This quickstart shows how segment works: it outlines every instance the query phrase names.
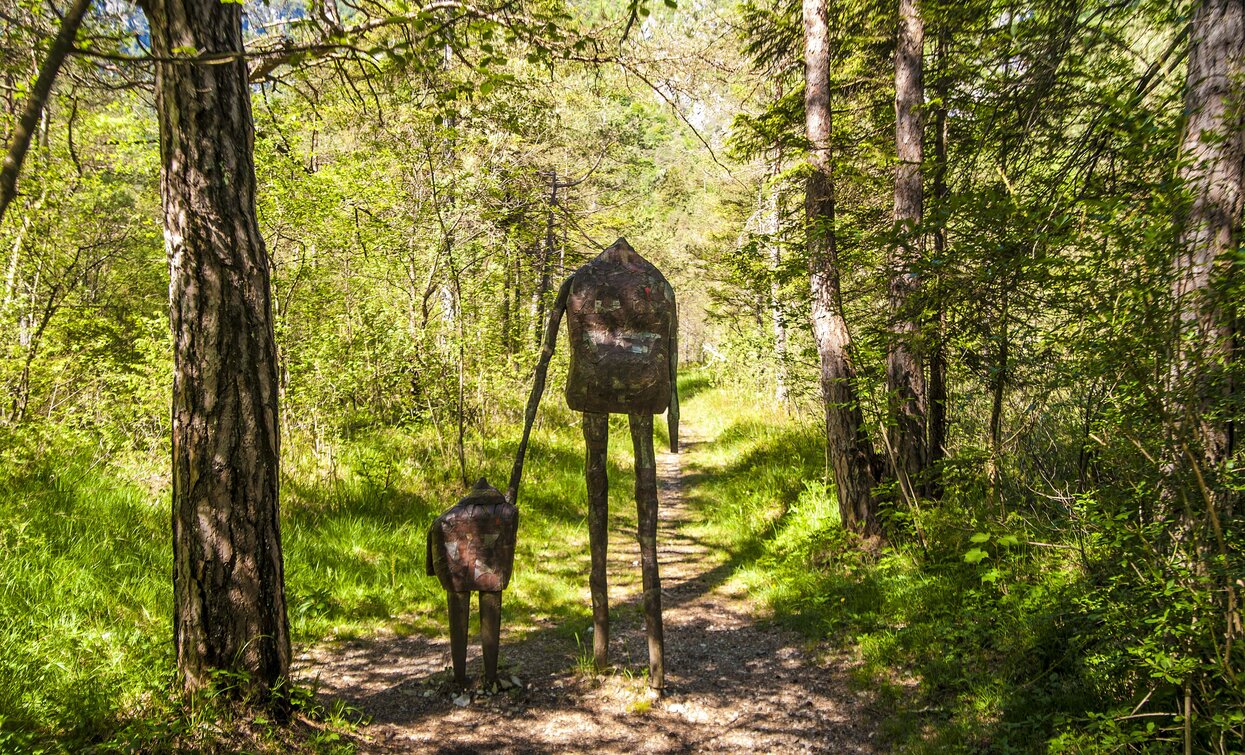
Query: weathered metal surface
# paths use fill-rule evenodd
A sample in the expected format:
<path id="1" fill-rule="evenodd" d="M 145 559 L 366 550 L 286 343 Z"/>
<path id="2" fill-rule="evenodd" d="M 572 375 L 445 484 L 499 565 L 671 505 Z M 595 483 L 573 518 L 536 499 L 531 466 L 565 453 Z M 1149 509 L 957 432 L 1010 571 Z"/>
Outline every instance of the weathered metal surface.
<path id="1" fill-rule="evenodd" d="M 426 561 L 427 573 L 438 577 L 445 590 L 453 592 L 477 591 L 496 592 L 506 589 L 512 573 L 519 511 L 499 492 L 482 478 L 464 498 L 434 521 L 428 533 Z"/>
<path id="2" fill-rule="evenodd" d="M 671 350 L 674 346 L 676 309 L 673 289 L 658 269 L 640 255 L 622 238 L 574 273 L 571 279 L 566 308 L 570 347 L 570 366 L 567 381 L 567 401 L 573 411 L 659 414 L 666 411 L 671 399 Z"/>
<path id="3" fill-rule="evenodd" d="M 664 688 L 664 638 L 657 544 L 657 531 L 659 502 L 656 483 L 656 465 L 653 438 L 653 417 L 647 414 L 630 414 L 629 421 L 635 460 L 635 492 L 638 520 L 638 540 L 640 545 L 643 592 L 642 604 L 645 617 L 649 659 L 649 686 L 655 689 Z"/>
<path id="4" fill-rule="evenodd" d="M 588 498 L 588 522 L 591 565 L 589 579 L 594 624 L 593 641 L 594 663 L 599 672 L 607 667 L 610 630 L 607 571 L 609 530 L 608 503 L 608 413 L 584 413 L 583 418 L 583 432 L 586 444 L 586 479 Z"/>
<path id="5" fill-rule="evenodd" d="M 464 592 L 447 591 L 447 600 L 451 647 L 451 658 L 454 676 L 458 683 L 463 684 L 467 682 L 466 664 L 470 611 L 470 604 L 471 592 Z"/>
<path id="6" fill-rule="evenodd" d="M 484 670 L 484 682 L 486 686 L 496 683 L 498 679 L 497 670 L 499 653 L 502 592 L 479 591 L 480 633 Z M 463 685 L 468 681 L 466 667 L 470 611 L 471 592 L 446 591 L 451 643 L 451 659 L 455 681 Z"/>

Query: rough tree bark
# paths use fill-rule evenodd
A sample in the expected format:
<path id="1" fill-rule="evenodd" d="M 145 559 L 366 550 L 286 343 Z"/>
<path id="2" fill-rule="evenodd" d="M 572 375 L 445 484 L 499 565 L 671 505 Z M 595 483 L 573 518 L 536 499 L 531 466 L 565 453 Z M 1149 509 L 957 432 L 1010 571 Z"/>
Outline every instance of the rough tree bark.
<path id="1" fill-rule="evenodd" d="M 923 485 L 928 455 L 926 437 L 927 389 L 920 343 L 921 324 L 916 300 L 920 292 L 920 281 L 914 269 L 921 261 L 923 249 L 920 227 L 923 212 L 922 151 L 923 60 L 924 26 L 916 0 L 899 0 L 899 23 L 895 56 L 895 94 L 897 164 L 894 187 L 894 213 L 896 242 L 890 251 L 888 266 L 890 270 L 889 300 L 893 330 L 888 352 L 887 387 L 890 418 L 888 428 L 891 469 L 905 496 L 912 495 Z"/>
<path id="2" fill-rule="evenodd" d="M 1173 363 L 1174 417 L 1192 443 L 1202 449 L 1200 463 L 1212 474 L 1231 456 L 1233 443 L 1232 419 L 1217 415 L 1213 406 L 1234 390 L 1229 379 L 1235 333 L 1233 305 L 1216 289 L 1232 277 L 1233 256 L 1239 244 L 1243 192 L 1245 188 L 1245 3 L 1240 0 L 1204 0 L 1195 9 L 1190 40 L 1185 99 L 1186 124 L 1181 151 L 1181 176 L 1193 198 L 1183 227 L 1180 250 L 1174 259 L 1172 293 L 1177 308 L 1176 357 Z"/>
<path id="3" fill-rule="evenodd" d="M 834 225 L 834 191 L 831 146 L 831 117 L 829 83 L 830 62 L 829 33 L 826 0 L 803 0 L 803 26 L 805 46 L 805 83 L 806 132 L 810 145 L 809 161 L 812 169 L 806 183 L 805 210 L 807 219 L 813 332 L 819 354 L 821 383 L 825 407 L 827 443 L 843 524 L 869 536 L 880 533 L 873 491 L 877 483 L 876 457 L 864 428 L 856 387 L 856 373 L 850 357 L 851 339 L 842 310 L 840 284 Z"/>
<path id="4" fill-rule="evenodd" d="M 212 0 L 140 0 L 149 23 L 156 64 L 156 102 L 160 131 L 165 238 L 170 267 L 171 318 L 175 353 L 172 417 L 174 581 L 174 636 L 180 681 L 187 694 L 209 687 L 217 670 L 242 674 L 234 689 L 257 701 L 280 699 L 291 662 L 278 509 L 279 463 L 278 387 L 267 253 L 256 220 L 252 114 L 243 51 L 240 5 Z M 238 53 L 238 58 L 203 65 L 186 54 L 191 47 L 200 54 Z"/>

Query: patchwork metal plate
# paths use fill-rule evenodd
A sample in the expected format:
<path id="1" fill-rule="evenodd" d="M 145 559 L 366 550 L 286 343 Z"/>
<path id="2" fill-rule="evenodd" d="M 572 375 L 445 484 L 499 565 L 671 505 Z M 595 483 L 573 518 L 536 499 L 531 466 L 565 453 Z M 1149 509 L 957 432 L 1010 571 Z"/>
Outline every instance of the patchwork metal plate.
<path id="1" fill-rule="evenodd" d="M 573 274 L 566 309 L 570 346 L 570 365 L 567 383 L 567 400 L 572 411 L 658 414 L 667 410 L 671 393 L 669 356 L 675 319 L 674 290 L 658 269 L 640 255 L 622 238 Z"/>
<path id="2" fill-rule="evenodd" d="M 464 498 L 434 521 L 428 533 L 426 559 L 426 574 L 437 576 L 445 589 L 453 592 L 473 591 L 496 592 L 506 589 L 512 573 L 518 521 L 518 509 L 506 500 L 503 494 L 482 478 Z"/>

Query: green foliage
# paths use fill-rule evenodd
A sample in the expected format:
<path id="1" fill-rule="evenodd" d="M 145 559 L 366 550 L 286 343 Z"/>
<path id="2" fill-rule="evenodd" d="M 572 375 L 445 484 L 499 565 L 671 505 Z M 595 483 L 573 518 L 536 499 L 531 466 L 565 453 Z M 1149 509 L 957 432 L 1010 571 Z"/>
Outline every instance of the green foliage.
<path id="1" fill-rule="evenodd" d="M 856 672 L 860 685 L 880 696 L 888 713 L 883 727 L 895 751 L 1084 752 L 1132 748 L 1161 751 L 1182 738 L 1184 686 L 1191 678 L 1197 706 L 1192 724 L 1195 748 L 1209 750 L 1240 736 L 1240 690 L 1216 660 L 1216 632 L 1194 618 L 1216 614 L 1216 600 L 1190 568 L 1143 553 L 1160 528 L 1135 529 L 1126 514 L 1104 517 L 1101 502 L 1081 498 L 1069 514 L 1080 537 L 1065 540 L 1069 523 L 1014 513 L 1002 519 L 985 507 L 974 486 L 950 489 L 942 502 L 905 516 L 889 509 L 892 531 L 907 531 L 911 539 L 882 553 L 866 550 L 839 524 L 832 492 L 816 481 L 826 476 L 818 429 L 732 387 L 697 391 L 693 412 L 711 418 L 712 441 L 694 449 L 691 463 L 698 481 L 693 499 L 702 508 L 708 534 L 734 554 L 733 578 L 751 591 L 777 620 L 833 647 L 854 647 L 861 662 Z"/>
<path id="2" fill-rule="evenodd" d="M 81 436 L 43 439 L 5 435 L 5 448 L 25 449 L 30 455 L 10 454 L 0 486 L 0 671 L 8 681 L 0 693 L 0 751 L 92 746 L 123 749 L 125 741 L 146 742 L 145 747 L 210 738 L 201 728 L 217 720 L 219 710 L 185 710 L 171 693 L 171 554 L 167 546 L 167 490 L 143 488 L 141 472 L 98 454 Z M 424 571 L 424 539 L 430 520 L 463 494 L 452 453 L 431 431 L 389 430 L 323 446 L 317 454 L 308 439 L 287 438 L 283 490 L 283 534 L 291 625 L 296 644 L 364 635 L 383 627 L 402 633 L 443 631 L 444 592 Z M 524 494 L 515 575 L 506 596 L 507 628 L 521 632 L 545 628 L 552 621 L 564 635 L 583 634 L 590 623 L 590 608 L 581 600 L 582 578 L 588 567 L 586 512 L 583 508 L 582 436 L 567 410 L 549 406 L 532 442 Z M 618 527 L 635 528 L 630 499 L 630 443 L 624 443 L 626 419 L 613 422 L 611 508 Z M 497 484 L 506 479 L 519 430 L 517 421 L 473 450 L 469 468 Z"/>
<path id="3" fill-rule="evenodd" d="M 537 2 L 395 8 L 392 15 L 280 2 L 248 7 L 248 45 L 275 53 L 300 46 L 254 90 L 258 215 L 272 262 L 283 437 L 283 519 L 291 619 L 297 641 L 439 628 L 442 595 L 423 573 L 423 530 L 472 476 L 504 482 L 541 321 L 561 277 L 620 234 L 666 270 L 681 298 L 683 357 L 714 364 L 684 377 L 685 412 L 716 440 L 691 452 L 705 536 L 730 550 L 729 571 L 781 621 L 860 655 L 860 683 L 881 691 L 893 746 L 912 751 L 1161 751 L 1186 738 L 1197 751 L 1239 750 L 1245 730 L 1240 604 L 1245 575 L 1240 451 L 1217 469 L 1198 466 L 1199 441 L 1171 397 L 1206 387 L 1175 373 L 1171 273 L 1189 193 L 1178 181 L 1187 3 L 926 2 L 926 253 L 911 272 L 920 280 L 918 348 L 942 347 L 949 361 L 951 433 L 935 499 L 895 502 L 883 511 L 890 547 L 866 547 L 840 527 L 825 467 L 804 247 L 802 38 L 798 2 L 749 0 L 731 12 L 712 4 Z M 127 10 L 102 9 L 78 43 L 106 57 L 72 56 L 0 238 L 0 750 L 211 747 L 220 709 L 171 701 L 166 490 L 171 345 L 166 324 L 167 270 L 159 232 L 158 144 L 144 70 L 110 60 L 137 51 L 141 27 Z M 891 334 L 885 250 L 893 245 L 893 5 L 857 0 L 831 4 L 838 255 L 867 429 L 880 436 L 885 424 L 884 370 Z M 586 636 L 587 610 L 579 596 L 586 558 L 577 421 L 550 397 L 533 445 L 508 622 L 525 631 L 552 621 L 568 636 Z M 7 4 L 0 67 L 13 97 L 2 116 L 8 131 L 56 19 L 45 4 Z M 1239 363 L 1214 373 L 1202 417 L 1221 423 L 1244 414 Z M 235 721 L 255 747 L 279 751 L 289 743 L 270 721 Z M 1240 274 L 1221 280 L 1214 295 L 1230 315 L 1244 299 Z M 933 158 L 937 113 L 946 113 L 945 163 Z M 615 443 L 611 473 L 626 473 L 626 443 Z M 618 482 L 618 516 L 633 516 Z M 347 726 L 340 710 L 315 713 Z"/>

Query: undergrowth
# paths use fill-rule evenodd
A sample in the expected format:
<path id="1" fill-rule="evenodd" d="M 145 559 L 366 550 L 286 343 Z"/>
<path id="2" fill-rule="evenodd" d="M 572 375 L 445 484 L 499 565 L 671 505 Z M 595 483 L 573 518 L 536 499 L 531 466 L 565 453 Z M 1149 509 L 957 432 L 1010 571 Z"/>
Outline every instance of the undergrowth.
<path id="1" fill-rule="evenodd" d="M 1190 743 L 1195 751 L 1240 751 L 1241 689 L 1197 654 L 1214 658 L 1208 631 L 1197 632 L 1196 616 L 1214 610 L 1209 598 L 1160 575 L 1160 565 L 1143 561 L 1145 533 L 1126 526 L 1119 511 L 1099 501 L 1081 501 L 1069 512 L 1039 497 L 1012 491 L 1010 512 L 982 500 L 979 469 L 963 460 L 941 501 L 883 505 L 889 543 L 878 550 L 843 529 L 825 467 L 824 438 L 812 411 L 798 419 L 733 385 L 716 386 L 702 374 L 705 385 L 689 413 L 712 440 L 694 449 L 685 465 L 698 483 L 689 495 L 704 516 L 708 535 L 737 556 L 732 578 L 751 592 L 773 619 L 834 650 L 849 649 L 859 660 L 852 673 L 860 688 L 873 694 L 863 714 L 879 718 L 889 748 L 903 752 L 1164 752 L 1182 746 L 1185 723 L 1181 708 L 1182 684 L 1193 675 L 1202 715 L 1190 720 Z"/>
<path id="2" fill-rule="evenodd" d="M 0 752 L 261 749 L 335 752 L 346 746 L 334 730 L 332 711 L 303 716 L 309 722 L 300 738 L 269 722 L 244 721 L 220 706 L 185 707 L 173 694 L 171 548 L 165 454 L 127 454 L 68 431 L 8 431 L 0 440 L 0 694 Z M 432 519 L 465 493 L 452 444 L 430 427 L 370 430 L 328 442 L 292 433 L 283 444 L 282 525 L 289 615 L 295 645 L 371 634 L 383 628 L 398 633 L 442 633 L 445 595 L 434 577 L 425 576 L 425 534 Z M 591 620 L 582 577 L 588 570 L 587 532 L 583 499 L 583 441 L 577 418 L 554 399 L 546 399 L 530 448 L 523 489 L 516 569 L 503 606 L 508 631 L 521 633 L 547 626 L 568 637 L 585 634 Z M 490 437 L 468 436 L 468 473 L 505 489 L 520 428 L 512 421 Z M 611 425 L 611 513 L 621 527 L 634 527 L 626 417 L 616 417 Z"/>
<path id="3" fill-rule="evenodd" d="M 1007 512 L 984 499 L 971 459 L 960 459 L 941 502 L 884 506 L 888 545 L 867 547 L 842 528 L 827 474 L 819 422 L 783 412 L 704 371 L 689 371 L 680 382 L 687 424 L 702 438 L 685 447 L 684 492 L 703 516 L 690 534 L 727 552 L 721 572 L 754 594 L 773 618 L 831 650 L 855 653 L 855 682 L 872 693 L 862 714 L 878 719 L 889 749 L 908 752 L 1044 752 L 1165 751 L 1181 745 L 1185 724 L 1180 708 L 1186 684 L 1198 701 L 1188 735 L 1195 750 L 1239 751 L 1242 689 L 1219 676 L 1197 618 L 1212 610 L 1194 575 L 1169 577 L 1179 565 L 1144 561 L 1149 534 L 1123 524 L 1127 503 L 1080 498 L 1061 509 L 1013 494 Z M 220 704 L 182 705 L 173 694 L 169 515 L 163 452 L 127 453 L 71 432 L 4 431 L 0 446 L 0 752 L 227 750 L 349 752 L 350 711 L 320 708 L 304 686 L 294 726 L 241 716 Z M 288 607 L 296 644 L 389 632 L 442 633 L 444 593 L 423 568 L 427 524 L 465 492 L 451 442 L 431 427 L 372 429 L 328 441 L 294 433 L 286 437 L 282 497 Z M 546 399 L 533 441 L 522 494 L 516 571 L 503 605 L 508 632 L 554 631 L 569 639 L 589 637 L 582 436 L 577 417 L 555 399 Z M 467 471 L 504 488 L 519 429 L 512 420 L 468 439 Z M 611 515 L 622 530 L 634 530 L 626 418 L 615 417 L 611 426 Z"/>

